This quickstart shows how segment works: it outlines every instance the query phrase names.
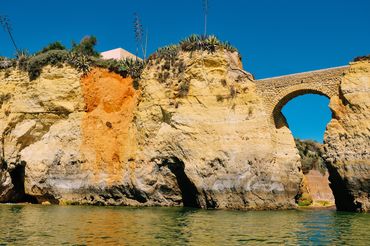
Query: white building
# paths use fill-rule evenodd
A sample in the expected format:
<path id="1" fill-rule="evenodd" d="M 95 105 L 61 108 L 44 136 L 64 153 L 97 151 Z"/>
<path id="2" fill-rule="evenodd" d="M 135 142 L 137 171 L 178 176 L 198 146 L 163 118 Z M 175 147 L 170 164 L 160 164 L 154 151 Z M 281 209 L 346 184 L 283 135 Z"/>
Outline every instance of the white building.
<path id="1" fill-rule="evenodd" d="M 129 58 L 136 59 L 136 56 L 133 54 L 121 48 L 117 48 L 115 49 L 109 50 L 101 53 L 102 58 L 105 59 L 112 59 L 119 60 Z M 137 57 L 137 59 L 141 60 L 141 58 Z"/>

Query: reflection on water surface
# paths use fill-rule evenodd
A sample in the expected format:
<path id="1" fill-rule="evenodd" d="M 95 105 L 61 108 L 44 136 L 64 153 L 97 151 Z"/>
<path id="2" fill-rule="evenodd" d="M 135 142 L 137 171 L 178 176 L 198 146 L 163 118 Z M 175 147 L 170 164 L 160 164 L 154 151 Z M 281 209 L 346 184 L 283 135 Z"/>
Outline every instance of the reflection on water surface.
<path id="1" fill-rule="evenodd" d="M 38 245 L 42 244 L 89 245 L 93 244 L 118 245 L 233 245 L 277 243 L 278 244 L 305 244 L 309 241 L 315 245 L 337 245 L 346 243 L 353 245 L 366 245 L 370 240 L 370 214 L 343 213 L 330 210 L 313 211 L 309 210 L 305 211 L 234 211 L 204 210 L 181 208 L 142 208 L 108 207 L 56 206 L 24 205 L 0 205 L 0 244 Z"/>

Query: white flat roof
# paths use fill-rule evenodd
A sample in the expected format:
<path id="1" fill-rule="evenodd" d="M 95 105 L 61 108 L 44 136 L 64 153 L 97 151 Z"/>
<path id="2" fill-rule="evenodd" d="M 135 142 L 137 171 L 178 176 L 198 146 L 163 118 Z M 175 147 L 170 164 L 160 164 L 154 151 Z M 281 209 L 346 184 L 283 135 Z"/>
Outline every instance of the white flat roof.
<path id="1" fill-rule="evenodd" d="M 103 59 L 112 59 L 119 60 L 129 58 L 135 59 L 137 58 L 141 60 L 141 58 L 137 57 L 133 54 L 121 48 L 118 48 L 110 50 L 103 52 L 101 52 L 101 55 Z"/>

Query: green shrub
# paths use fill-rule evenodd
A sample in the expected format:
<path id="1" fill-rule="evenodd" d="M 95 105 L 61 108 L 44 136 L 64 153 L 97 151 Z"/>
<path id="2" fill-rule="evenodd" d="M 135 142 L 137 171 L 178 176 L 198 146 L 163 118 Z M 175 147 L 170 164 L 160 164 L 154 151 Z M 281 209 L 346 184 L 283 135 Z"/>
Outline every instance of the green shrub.
<path id="1" fill-rule="evenodd" d="M 143 69 L 145 68 L 145 64 L 144 61 L 138 59 L 126 58 L 128 59 L 118 60 L 111 59 L 107 60 L 97 59 L 93 59 L 92 65 L 97 67 L 104 68 L 105 68 L 112 72 L 119 74 L 124 78 L 130 76 L 134 81 L 134 86 L 137 90 L 138 89 L 139 83 Z"/>
<path id="2" fill-rule="evenodd" d="M 53 66 L 60 65 L 65 62 L 84 74 L 86 74 L 90 71 L 93 66 L 97 67 L 106 68 L 110 71 L 119 74 L 123 77 L 131 76 L 134 80 L 134 84 L 138 84 L 143 69 L 145 64 L 141 60 L 127 59 L 118 61 L 113 59 L 109 60 L 103 60 L 95 57 L 91 57 L 84 54 L 83 53 L 69 52 L 65 50 L 50 50 L 30 58 L 28 62 L 27 70 L 30 78 L 32 80 L 36 79 L 40 74 L 43 67 L 47 65 L 51 65 Z"/>
<path id="3" fill-rule="evenodd" d="M 312 204 L 312 201 L 308 200 L 300 200 L 302 201 L 298 201 L 298 206 L 308 206 Z"/>
<path id="4" fill-rule="evenodd" d="M 177 96 L 180 97 L 186 97 L 188 95 L 190 88 L 190 83 L 187 79 L 186 81 L 183 81 L 179 84 Z"/>
<path id="5" fill-rule="evenodd" d="M 95 45 L 97 44 L 97 40 L 95 36 L 87 36 L 83 38 L 79 44 L 78 44 L 74 42 L 72 43 L 72 47 L 71 52 L 79 54 L 82 54 L 86 56 L 99 57 L 100 57 L 100 53 L 95 50 Z"/>
<path id="6" fill-rule="evenodd" d="M 370 55 L 366 55 L 368 56 L 361 56 L 354 58 L 353 62 L 354 60 L 354 62 L 363 61 L 370 61 Z"/>
<path id="7" fill-rule="evenodd" d="M 298 206 L 308 206 L 312 204 L 313 202 L 312 197 L 307 193 L 303 193 L 298 199 Z"/>
<path id="8" fill-rule="evenodd" d="M 93 65 L 97 67 L 104 68 L 108 69 L 109 71 L 114 72 L 121 75 L 123 77 L 127 77 L 127 68 L 120 63 L 119 61 L 112 59 L 105 60 L 101 59 L 96 59 L 93 61 Z"/>
<path id="9" fill-rule="evenodd" d="M 28 64 L 27 69 L 30 80 L 33 80 L 37 78 L 40 74 L 43 67 L 47 65 L 51 65 L 53 66 L 60 65 L 66 61 L 67 61 L 68 57 L 68 52 L 64 50 L 51 50 L 44 53 L 42 53 L 36 56 L 31 57 L 28 61 Z"/>
<path id="10" fill-rule="evenodd" d="M 128 59 L 119 60 L 115 60 L 111 59 L 107 60 L 97 59 L 94 60 L 93 65 L 98 67 L 105 68 L 112 72 L 119 74 L 123 77 L 125 77 L 129 76 L 135 80 L 139 80 L 141 78 L 141 74 L 145 66 L 144 62 L 142 60 L 127 58 Z"/>
<path id="11" fill-rule="evenodd" d="M 302 170 L 304 174 L 306 174 L 311 170 L 317 170 L 324 175 L 325 174 L 327 170 L 324 158 L 323 159 L 324 151 L 322 145 L 316 142 L 309 140 L 303 140 L 295 139 L 296 146 L 299 152 L 301 159 Z"/>
<path id="12" fill-rule="evenodd" d="M 93 36 L 84 37 L 79 44 L 73 43 L 71 51 L 67 51 L 63 45 L 59 42 L 55 42 L 48 45 L 33 56 L 31 56 L 26 52 L 18 52 L 16 58 L 17 59 L 9 59 L 4 57 L 0 57 L 0 69 L 5 69 L 16 66 L 20 69 L 28 72 L 30 80 L 36 79 L 40 74 L 43 67 L 47 65 L 58 66 L 67 63 L 84 74 L 87 74 L 91 69 L 91 67 L 98 67 L 105 68 L 112 72 L 119 74 L 123 77 L 130 76 L 134 81 L 134 87 L 138 88 L 138 82 L 141 77 L 141 74 L 146 64 L 144 61 L 136 59 L 126 59 L 118 61 L 113 59 L 107 60 L 100 59 L 100 54 L 94 49 L 97 42 L 96 38 Z"/>
<path id="13" fill-rule="evenodd" d="M 35 54 L 37 55 L 43 53 L 45 53 L 51 50 L 64 50 L 66 49 L 64 45 L 61 42 L 57 41 L 49 44 L 40 51 Z"/>

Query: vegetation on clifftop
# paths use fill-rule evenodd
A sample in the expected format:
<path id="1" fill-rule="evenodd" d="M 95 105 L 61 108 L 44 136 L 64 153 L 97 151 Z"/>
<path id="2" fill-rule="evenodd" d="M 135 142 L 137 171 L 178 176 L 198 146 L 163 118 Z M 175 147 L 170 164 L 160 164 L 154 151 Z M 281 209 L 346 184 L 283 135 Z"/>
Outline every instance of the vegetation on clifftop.
<path id="1" fill-rule="evenodd" d="M 98 67 L 105 68 L 112 72 L 119 74 L 124 77 L 131 76 L 136 82 L 140 77 L 145 64 L 140 59 L 126 59 L 118 61 L 113 59 L 107 60 L 100 59 L 100 54 L 94 49 L 97 42 L 96 38 L 93 36 L 88 36 L 83 38 L 79 44 L 73 42 L 71 50 L 67 50 L 64 45 L 59 42 L 54 42 L 48 45 L 41 50 L 32 55 L 31 55 L 26 52 L 18 52 L 14 59 L 4 57 L 0 57 L 0 69 L 17 68 L 28 73 L 30 80 L 33 80 L 39 77 L 43 67 L 47 65 L 56 66 L 61 66 L 64 64 L 68 64 L 84 74 L 88 73 L 92 67 Z"/>
<path id="2" fill-rule="evenodd" d="M 38 55 L 42 53 L 45 53 L 51 50 L 66 50 L 66 48 L 63 44 L 58 41 L 54 42 L 49 44 L 40 51 L 35 53 L 35 55 Z"/>
<path id="3" fill-rule="evenodd" d="M 149 57 L 149 60 L 163 59 L 168 60 L 173 60 L 177 56 L 180 51 L 189 52 L 201 51 L 205 51 L 209 53 L 212 53 L 218 50 L 223 49 L 229 52 L 237 52 L 239 51 L 228 42 L 223 42 L 219 40 L 216 36 L 212 35 L 206 35 L 206 36 L 194 34 L 180 41 L 179 44 L 167 46 L 160 48 Z"/>
<path id="4" fill-rule="evenodd" d="M 178 56 L 179 52 L 190 52 L 201 51 L 213 53 L 219 50 L 225 50 L 229 52 L 237 52 L 239 51 L 227 42 L 223 42 L 213 35 L 193 35 L 181 41 L 176 45 L 172 45 L 160 48 L 147 59 L 131 59 L 115 60 L 111 59 L 107 60 L 101 59 L 100 54 L 95 49 L 97 42 L 96 36 L 87 36 L 82 39 L 80 43 L 72 42 L 72 47 L 69 51 L 61 42 L 53 42 L 34 54 L 30 55 L 29 53 L 24 51 L 18 52 L 15 58 L 0 57 L 0 69 L 17 68 L 28 73 L 30 80 L 37 79 L 40 75 L 43 67 L 47 65 L 56 66 L 63 66 L 63 64 L 68 64 L 84 74 L 88 73 L 92 67 L 96 67 L 105 68 L 124 77 L 131 76 L 134 80 L 134 85 L 137 89 L 142 72 L 147 64 L 158 64 L 163 60 L 165 60 L 162 70 L 158 79 L 165 82 L 169 74 L 168 71 L 172 70 L 175 66 L 179 73 L 185 70 L 184 63 L 178 60 Z M 180 83 L 178 97 L 185 97 L 189 90 L 189 84 L 187 80 Z"/>
<path id="5" fill-rule="evenodd" d="M 359 56 L 353 59 L 355 60 L 352 61 L 356 62 L 361 61 L 370 61 L 370 55 L 366 55 L 368 56 Z"/>
<path id="6" fill-rule="evenodd" d="M 191 35 L 191 36 L 182 40 L 177 44 L 167 46 L 160 48 L 150 56 L 146 62 L 145 60 L 146 65 L 158 67 L 157 72 L 155 75 L 160 83 L 170 86 L 171 82 L 175 81 L 178 82 L 175 86 L 176 94 L 175 96 L 180 98 L 185 97 L 188 95 L 190 87 L 190 81 L 184 77 L 184 72 L 186 69 L 186 65 L 183 59 L 179 56 L 180 52 L 188 52 L 191 54 L 196 51 L 205 52 L 211 54 L 217 51 L 238 52 L 236 48 L 235 48 L 227 42 L 223 42 L 212 35 L 205 36 L 197 35 Z"/>

